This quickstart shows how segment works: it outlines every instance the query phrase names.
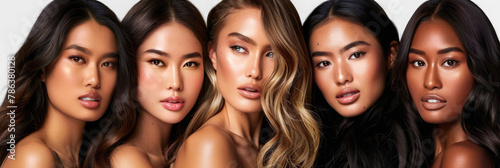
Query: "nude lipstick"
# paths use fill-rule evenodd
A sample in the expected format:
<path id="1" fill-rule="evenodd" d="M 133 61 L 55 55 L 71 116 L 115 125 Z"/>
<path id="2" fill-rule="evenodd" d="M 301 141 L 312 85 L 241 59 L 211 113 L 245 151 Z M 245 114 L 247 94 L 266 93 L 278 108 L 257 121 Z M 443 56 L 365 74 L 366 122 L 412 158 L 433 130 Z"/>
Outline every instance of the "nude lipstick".
<path id="1" fill-rule="evenodd" d="M 254 84 L 251 84 L 250 83 L 242 85 L 237 88 L 238 89 L 238 93 L 242 96 L 249 99 L 256 99 L 260 98 L 261 95 L 260 91 L 260 87 L 258 85 Z"/>
<path id="2" fill-rule="evenodd" d="M 344 105 L 351 104 L 358 100 L 358 99 L 360 96 L 360 91 L 356 89 L 350 88 L 343 88 L 338 94 L 337 92 L 336 98 L 339 103 Z"/>
<path id="3" fill-rule="evenodd" d="M 421 98 L 421 103 L 424 108 L 425 109 L 431 111 L 438 110 L 444 107 L 445 106 L 447 102 L 446 99 L 443 98 L 438 95 L 434 94 L 427 94 Z"/>
<path id="4" fill-rule="evenodd" d="M 80 102 L 84 107 L 92 109 L 98 108 L 100 104 L 101 98 L 101 96 L 97 93 L 93 91 L 91 91 L 79 97 L 78 98 Z"/>
<path id="5" fill-rule="evenodd" d="M 165 109 L 172 111 L 179 111 L 184 105 L 184 100 L 181 98 L 177 96 L 170 96 L 172 97 L 168 97 L 160 101 L 160 102 Z"/>

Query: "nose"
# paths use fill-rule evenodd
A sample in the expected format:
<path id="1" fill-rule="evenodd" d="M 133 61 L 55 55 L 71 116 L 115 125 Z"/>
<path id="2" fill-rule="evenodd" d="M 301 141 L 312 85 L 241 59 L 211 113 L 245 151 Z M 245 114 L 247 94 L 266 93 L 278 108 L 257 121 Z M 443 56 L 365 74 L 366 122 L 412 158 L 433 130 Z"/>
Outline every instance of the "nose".
<path id="1" fill-rule="evenodd" d="M 426 71 L 424 82 L 424 87 L 430 90 L 443 87 L 442 86 L 442 85 L 439 74 L 437 65 L 434 63 L 432 63 Z"/>
<path id="2" fill-rule="evenodd" d="M 97 66 L 89 66 L 85 69 L 86 73 L 85 79 L 84 81 L 84 85 L 89 87 L 96 88 L 100 88 L 100 77 L 99 70 Z"/>
<path id="3" fill-rule="evenodd" d="M 180 91 L 183 89 L 183 85 L 181 73 L 179 68 L 175 66 L 170 66 L 168 73 L 166 76 L 168 76 L 167 79 L 167 89 L 170 90 Z"/>
<path id="4" fill-rule="evenodd" d="M 334 75 L 335 81 L 337 85 L 344 85 L 353 81 L 353 77 L 351 73 L 351 71 L 348 65 L 344 65 L 347 63 L 341 60 L 337 60 L 337 65 L 334 65 Z"/>
<path id="5" fill-rule="evenodd" d="M 262 78 L 261 65 L 261 58 L 257 55 L 252 55 L 247 63 L 246 67 L 245 74 L 247 77 L 252 78 L 258 80 L 259 80 Z"/>

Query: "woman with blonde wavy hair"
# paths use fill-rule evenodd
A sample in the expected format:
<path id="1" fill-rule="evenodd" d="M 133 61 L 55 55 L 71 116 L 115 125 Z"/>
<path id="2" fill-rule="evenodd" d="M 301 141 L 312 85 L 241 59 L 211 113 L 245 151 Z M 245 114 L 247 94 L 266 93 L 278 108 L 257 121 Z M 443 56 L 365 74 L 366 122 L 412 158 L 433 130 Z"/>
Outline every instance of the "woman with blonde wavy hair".
<path id="1" fill-rule="evenodd" d="M 209 50 L 209 56 L 212 62 L 213 71 L 207 71 L 211 82 L 216 86 L 207 95 L 213 98 L 200 105 L 200 111 L 194 115 L 185 133 L 187 137 L 177 153 L 174 167 L 308 167 L 312 168 L 319 143 L 319 132 L 317 124 L 310 112 L 305 106 L 310 88 L 311 72 L 305 42 L 302 33 L 300 19 L 293 4 L 287 0 L 223 0 L 211 10 L 208 16 Z M 272 132 L 271 138 L 265 144 L 259 143 L 259 137 L 263 121 L 268 121 Z"/>

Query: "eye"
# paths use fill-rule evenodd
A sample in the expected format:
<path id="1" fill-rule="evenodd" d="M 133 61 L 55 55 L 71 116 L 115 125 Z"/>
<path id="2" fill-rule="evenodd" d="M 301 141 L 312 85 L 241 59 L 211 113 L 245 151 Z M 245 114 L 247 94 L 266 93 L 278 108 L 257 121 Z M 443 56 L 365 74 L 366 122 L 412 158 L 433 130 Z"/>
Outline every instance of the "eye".
<path id="1" fill-rule="evenodd" d="M 240 46 L 234 45 L 236 46 L 231 46 L 230 48 L 234 51 L 235 51 L 239 53 L 245 53 L 246 52 L 245 48 L 244 48 Z"/>
<path id="2" fill-rule="evenodd" d="M 74 62 L 81 63 L 85 63 L 85 60 L 80 56 L 71 56 L 68 58 L 74 61 Z"/>
<path id="3" fill-rule="evenodd" d="M 199 63 L 195 62 L 188 62 L 184 64 L 183 67 L 196 67 L 200 65 Z"/>
<path id="4" fill-rule="evenodd" d="M 272 52 L 268 52 L 266 55 L 266 57 L 269 57 L 274 58 L 274 53 Z"/>
<path id="5" fill-rule="evenodd" d="M 102 66 L 114 69 L 117 67 L 117 63 L 115 62 L 104 62 L 102 65 Z"/>
<path id="6" fill-rule="evenodd" d="M 156 66 L 162 67 L 166 65 L 162 62 L 162 61 L 154 59 L 149 61 L 147 61 Z"/>
<path id="7" fill-rule="evenodd" d="M 365 54 L 367 53 L 365 52 L 356 52 L 352 54 L 349 58 L 350 59 L 355 59 L 359 58 Z"/>
<path id="8" fill-rule="evenodd" d="M 453 60 L 446 60 L 443 64 L 443 66 L 451 67 L 456 65 L 458 62 L 459 61 Z"/>
<path id="9" fill-rule="evenodd" d="M 325 61 L 321 61 L 315 65 L 317 66 L 315 67 L 322 68 L 323 68 L 327 66 L 331 65 L 331 62 Z"/>
<path id="10" fill-rule="evenodd" d="M 425 63 L 424 62 L 419 60 L 417 60 L 409 62 L 415 67 L 421 67 L 425 65 Z"/>

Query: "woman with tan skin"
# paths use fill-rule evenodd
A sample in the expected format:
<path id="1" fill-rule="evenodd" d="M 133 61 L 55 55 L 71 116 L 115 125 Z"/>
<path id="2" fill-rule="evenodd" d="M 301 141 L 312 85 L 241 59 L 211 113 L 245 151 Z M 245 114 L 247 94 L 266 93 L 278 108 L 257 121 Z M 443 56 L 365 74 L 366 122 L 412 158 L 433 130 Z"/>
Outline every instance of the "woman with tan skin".
<path id="1" fill-rule="evenodd" d="M 303 27 L 306 39 L 308 43 L 316 87 L 313 93 L 313 107 L 320 117 L 322 122 L 322 141 L 315 167 L 406 167 L 407 159 L 413 157 L 408 154 L 411 147 L 407 141 L 407 137 L 418 135 L 416 131 L 407 135 L 404 131 L 405 125 L 398 100 L 391 98 L 396 95 L 391 89 L 389 79 L 393 59 L 396 55 L 398 44 L 398 34 L 396 28 L 382 9 L 375 1 L 367 0 L 330 0 L 323 3 L 314 10 L 306 20 Z"/>
<path id="2" fill-rule="evenodd" d="M 420 6 L 409 21 L 402 38 L 402 49 L 396 61 L 396 69 L 402 71 L 396 75 L 394 80 L 403 90 L 401 96 L 405 101 L 407 109 L 411 112 L 417 112 L 426 123 L 431 125 L 431 130 L 421 130 L 426 141 L 431 139 L 434 143 L 431 149 L 423 148 L 421 152 L 429 156 L 426 164 L 421 166 L 440 167 L 500 167 L 500 118 L 498 114 L 500 103 L 500 86 L 491 81 L 500 81 L 500 45 L 493 27 L 486 16 L 479 7 L 469 0 L 432 0 L 424 3 Z"/>
<path id="3" fill-rule="evenodd" d="M 16 54 L 16 88 L 15 98 L 16 102 L 15 153 L 6 153 L 6 137 L 11 134 L 6 130 L 7 126 L 2 122 L 2 157 L 2 167 L 79 167 L 79 152 L 83 136 L 83 131 L 87 121 L 94 121 L 100 118 L 107 110 L 109 115 L 116 115 L 115 111 L 108 110 L 108 104 L 121 105 L 119 101 L 112 100 L 112 97 L 128 97 L 126 89 L 114 85 L 118 82 L 128 81 L 128 77 L 122 75 L 128 73 L 127 69 L 131 67 L 127 62 L 124 48 L 126 40 L 121 31 L 118 20 L 112 11 L 100 2 L 94 1 L 76 1 L 67 2 L 55 1 L 46 6 L 37 20 L 26 41 Z M 6 98 L 1 108 L 1 118 L 4 122 L 12 109 L 7 108 L 11 105 Z"/>
<path id="4" fill-rule="evenodd" d="M 135 118 L 124 119 L 135 122 L 135 127 L 129 127 L 126 133 L 108 136 L 114 139 L 121 139 L 113 143 L 116 147 L 103 148 L 109 141 L 102 140 L 95 145 L 87 161 L 89 167 L 165 167 L 170 164 L 169 160 L 180 145 L 177 141 L 181 136 L 191 117 L 185 117 L 194 112 L 193 108 L 196 104 L 201 89 L 204 84 L 204 64 L 209 62 L 205 44 L 207 40 L 205 23 L 200 13 L 188 0 L 142 0 L 132 7 L 123 20 L 124 28 L 132 42 L 132 47 L 137 66 L 138 79 L 136 100 L 139 106 L 137 116 L 133 115 L 127 116 Z M 121 128 L 117 125 L 113 125 L 105 131 L 111 132 Z M 125 125 L 134 123 L 122 123 Z M 207 80 L 205 87 L 209 84 Z"/>
<path id="5" fill-rule="evenodd" d="M 211 74 L 211 80 L 217 88 L 212 102 L 205 107 L 200 107 L 204 112 L 196 113 L 186 132 L 189 137 L 182 145 L 178 153 L 174 166 L 179 167 L 307 167 L 312 166 L 317 148 L 319 135 L 316 123 L 304 105 L 310 77 L 307 60 L 300 56 L 306 54 L 305 44 L 301 36 L 300 21 L 295 9 L 290 1 L 282 0 L 245 0 L 241 1 L 233 0 L 224 0 L 211 10 L 208 17 L 209 47 L 209 54 L 215 74 Z M 274 130 L 272 138 L 265 144 L 259 143 L 259 136 L 264 118 L 270 121 L 270 127 Z"/>

